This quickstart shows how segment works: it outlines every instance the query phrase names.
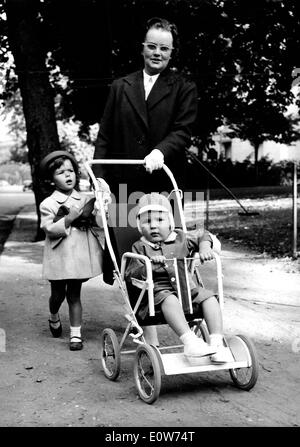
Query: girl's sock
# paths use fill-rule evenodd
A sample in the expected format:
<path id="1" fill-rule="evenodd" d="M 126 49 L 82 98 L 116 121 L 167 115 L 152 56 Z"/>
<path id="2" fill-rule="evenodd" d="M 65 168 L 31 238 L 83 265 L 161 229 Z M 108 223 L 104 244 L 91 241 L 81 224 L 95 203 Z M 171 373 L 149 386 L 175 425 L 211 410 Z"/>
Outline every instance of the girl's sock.
<path id="1" fill-rule="evenodd" d="M 71 338 L 75 337 L 81 339 L 81 326 L 74 327 L 70 326 L 70 338 Z"/>

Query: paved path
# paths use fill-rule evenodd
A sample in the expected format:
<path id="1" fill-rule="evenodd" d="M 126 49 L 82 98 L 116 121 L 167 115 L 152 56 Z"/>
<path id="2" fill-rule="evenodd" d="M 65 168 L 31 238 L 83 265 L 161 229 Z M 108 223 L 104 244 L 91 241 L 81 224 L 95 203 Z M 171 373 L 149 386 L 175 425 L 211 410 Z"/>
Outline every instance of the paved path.
<path id="1" fill-rule="evenodd" d="M 3 329 L 6 336 L 5 352 L 0 353 L 1 382 L 0 387 L 0 426 L 83 426 L 87 427 L 136 426 L 164 427 L 233 426 L 300 426 L 299 366 L 300 352 L 300 328 L 299 305 L 300 276 L 294 267 L 253 254 L 240 251 L 224 244 L 223 249 L 224 286 L 225 294 L 224 325 L 227 333 L 245 333 L 255 341 L 260 361 L 260 376 L 256 387 L 249 393 L 240 391 L 233 387 L 228 374 L 205 374 L 200 378 L 192 376 L 172 376 L 164 380 L 160 398 L 153 406 L 147 406 L 138 399 L 133 381 L 131 359 L 123 358 L 120 379 L 113 384 L 103 376 L 99 360 L 99 339 L 101 330 L 105 327 L 113 327 L 119 337 L 123 334 L 125 324 L 118 290 L 103 283 L 100 277 L 88 281 L 83 287 L 84 322 L 83 329 L 85 344 L 83 351 L 73 353 L 68 350 L 68 323 L 66 302 L 62 307 L 61 314 L 64 330 L 62 339 L 51 338 L 47 324 L 48 283 L 41 278 L 43 242 L 31 243 L 36 224 L 34 211 L 26 207 L 16 220 L 14 227 L 0 259 L 1 292 L 0 303 L 0 326 L 2 330 L 2 351 L 3 347 Z M 169 343 L 173 336 L 169 328 L 159 327 L 161 344 Z"/>

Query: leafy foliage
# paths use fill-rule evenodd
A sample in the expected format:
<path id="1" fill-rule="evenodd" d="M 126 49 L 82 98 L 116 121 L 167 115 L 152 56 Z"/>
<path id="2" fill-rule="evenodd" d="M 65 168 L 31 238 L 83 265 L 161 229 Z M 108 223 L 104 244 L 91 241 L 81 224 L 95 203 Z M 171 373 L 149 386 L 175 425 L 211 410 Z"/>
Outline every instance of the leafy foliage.
<path id="1" fill-rule="evenodd" d="M 293 172 L 293 161 L 285 160 L 275 163 L 267 157 L 263 157 L 257 162 L 259 175 L 256 178 L 256 165 L 246 158 L 243 162 L 233 162 L 229 159 L 226 160 L 222 159 L 210 161 L 204 161 L 203 164 L 221 181 L 228 187 L 251 187 L 260 185 L 269 186 L 286 186 L 292 184 Z M 204 189 L 209 185 L 210 188 L 220 188 L 220 184 L 211 177 L 208 178 L 204 170 L 201 171 L 201 167 L 197 164 L 189 164 L 188 169 L 187 182 L 186 187 L 192 189 Z"/>
<path id="2" fill-rule="evenodd" d="M 31 180 L 30 166 L 27 164 L 15 162 L 8 162 L 5 164 L 1 164 L 0 167 L 0 180 L 6 180 L 9 184 L 14 185 L 20 185 L 24 183 L 24 180 Z"/>
<path id="3" fill-rule="evenodd" d="M 203 149 L 208 145 L 211 136 L 221 124 L 232 124 L 233 135 L 248 140 L 256 146 L 267 138 L 282 142 L 289 142 L 298 137 L 289 119 L 284 113 L 288 105 L 294 101 L 291 86 L 293 81 L 292 72 L 297 62 L 297 49 L 300 37 L 300 6 L 298 1 L 242 0 L 215 0 L 207 1 L 195 0 L 146 1 L 138 2 L 126 0 L 118 3 L 120 12 L 114 20 L 115 51 L 114 68 L 116 75 L 123 74 L 140 66 L 140 44 L 143 38 L 143 29 L 141 25 L 152 15 L 165 16 L 178 25 L 180 42 L 178 51 L 171 61 L 175 67 L 188 73 L 197 83 L 199 95 L 199 113 L 195 133 L 197 145 Z"/>
<path id="4" fill-rule="evenodd" d="M 91 0 L 69 2 L 62 0 L 37 1 L 43 47 L 47 58 L 46 63 L 52 87 L 56 97 L 56 112 L 59 119 L 71 119 L 82 122 L 83 126 L 99 123 L 111 80 L 142 66 L 141 43 L 144 39 L 146 20 L 153 16 L 163 16 L 176 23 L 179 33 L 177 49 L 172 56 L 171 64 L 175 68 L 183 71 L 197 82 L 199 98 L 199 112 L 195 132 L 195 144 L 203 150 L 207 150 L 212 135 L 221 124 L 229 124 L 234 136 L 249 140 L 255 147 L 267 138 L 287 143 L 299 137 L 290 118 L 285 115 L 286 108 L 294 101 L 290 86 L 294 80 L 292 73 L 300 62 L 297 58 L 300 38 L 300 3 L 296 0 L 166 0 L 120 0 L 95 2 Z M 7 63 L 6 21 L 0 15 L 1 41 L 0 63 Z M 13 93 L 15 86 L 9 81 L 6 90 Z M 0 0 L 0 8 L 4 8 L 4 2 Z"/>

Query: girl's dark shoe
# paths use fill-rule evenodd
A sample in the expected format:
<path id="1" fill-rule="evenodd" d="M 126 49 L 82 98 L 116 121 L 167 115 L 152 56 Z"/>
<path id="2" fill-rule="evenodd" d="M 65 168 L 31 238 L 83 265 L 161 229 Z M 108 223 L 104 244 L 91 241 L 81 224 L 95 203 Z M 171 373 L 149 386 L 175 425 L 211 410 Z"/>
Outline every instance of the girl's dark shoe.
<path id="1" fill-rule="evenodd" d="M 50 320 L 48 320 L 49 322 L 49 327 L 52 334 L 54 338 L 57 338 L 61 336 L 62 332 L 62 326 L 59 318 L 58 320 L 54 322 Z M 59 321 L 59 327 L 56 328 L 52 326 L 55 324 L 56 325 Z"/>
<path id="2" fill-rule="evenodd" d="M 74 336 L 70 338 L 70 350 L 72 351 L 81 350 L 83 347 L 82 339 L 80 337 Z"/>

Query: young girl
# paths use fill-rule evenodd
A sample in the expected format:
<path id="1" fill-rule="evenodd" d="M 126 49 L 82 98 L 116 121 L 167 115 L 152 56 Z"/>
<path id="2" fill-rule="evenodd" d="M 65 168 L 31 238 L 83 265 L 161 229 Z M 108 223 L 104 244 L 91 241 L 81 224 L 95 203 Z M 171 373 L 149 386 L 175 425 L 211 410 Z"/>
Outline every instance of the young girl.
<path id="1" fill-rule="evenodd" d="M 62 333 L 62 327 L 59 315 L 60 307 L 66 297 L 69 308 L 70 330 L 70 350 L 81 350 L 83 346 L 81 334 L 82 315 L 81 294 L 81 288 L 83 282 L 102 273 L 102 248 L 97 233 L 98 218 L 93 216 L 93 203 L 87 196 L 80 193 L 76 189 L 79 178 L 79 169 L 75 158 L 69 153 L 65 151 L 54 151 L 45 157 L 41 163 L 41 171 L 45 178 L 55 183 L 55 191 L 40 204 L 41 220 L 41 228 L 46 232 L 43 261 L 43 277 L 51 282 L 51 295 L 49 301 L 49 308 L 50 312 L 49 325 L 53 337 L 60 337 Z"/>
<path id="2" fill-rule="evenodd" d="M 166 321 L 169 325 L 180 338 L 184 346 L 184 354 L 189 359 L 210 355 L 213 362 L 218 363 L 223 363 L 231 359 L 223 343 L 222 315 L 218 301 L 213 292 L 204 288 L 196 286 L 191 277 L 189 279 L 192 299 L 194 303 L 201 306 L 204 318 L 207 324 L 211 339 L 209 344 L 196 336 L 187 323 L 183 310 L 177 296 L 177 286 L 174 265 L 171 259 L 175 258 L 179 260 L 190 256 L 198 250 L 201 262 L 213 259 L 212 246 L 212 239 L 208 231 L 185 234 L 182 230 L 174 229 L 174 220 L 170 203 L 164 195 L 152 193 L 141 196 L 137 218 L 137 226 L 142 236 L 132 247 L 132 252 L 148 256 L 153 263 L 154 301 L 156 308 L 160 307 Z M 145 265 L 142 261 L 133 258 L 130 261 L 125 274 L 128 281 L 133 277 L 146 280 L 146 272 Z M 148 303 L 139 312 L 141 319 L 148 314 Z"/>

